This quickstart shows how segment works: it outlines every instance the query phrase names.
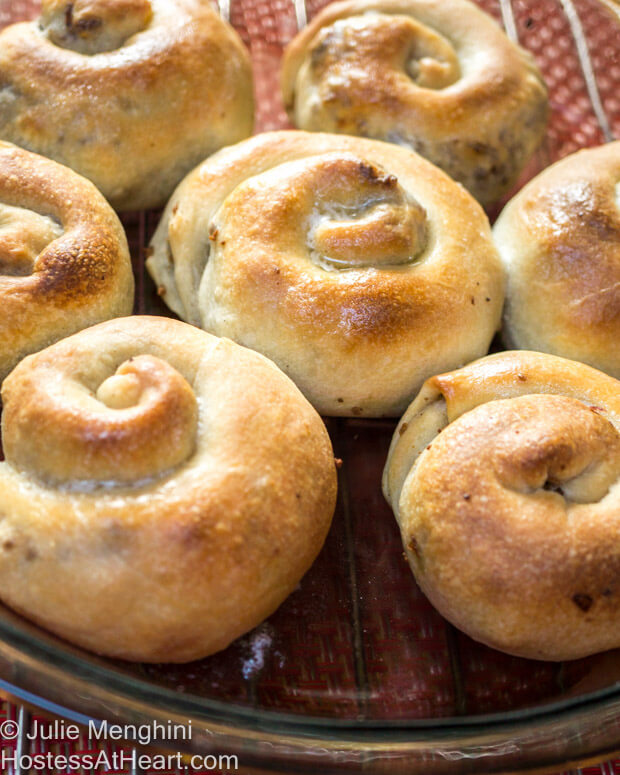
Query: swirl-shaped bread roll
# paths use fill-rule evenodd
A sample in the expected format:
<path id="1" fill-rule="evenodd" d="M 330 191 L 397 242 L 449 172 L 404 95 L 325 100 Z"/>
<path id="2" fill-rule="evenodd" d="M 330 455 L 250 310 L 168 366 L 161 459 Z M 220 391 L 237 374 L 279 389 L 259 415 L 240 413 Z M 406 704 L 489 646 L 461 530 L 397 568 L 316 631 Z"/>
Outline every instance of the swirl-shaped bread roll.
<path id="1" fill-rule="evenodd" d="M 620 382 L 583 364 L 540 353 L 517 351 L 492 355 L 462 369 L 430 379 L 405 414 L 395 433 L 384 473 L 384 492 L 399 522 L 406 554 L 421 589 L 446 618 L 477 640 L 510 653 L 535 659 L 558 660 L 571 659 L 620 646 Z"/>
<path id="2" fill-rule="evenodd" d="M 466 0 L 347 0 L 328 5 L 291 43 L 285 53 L 282 75 L 284 101 L 291 119 L 300 129 L 352 134 L 390 141 L 411 148 L 423 155 L 467 187 L 484 206 L 498 199 L 513 183 L 544 134 L 548 112 L 546 87 L 531 55 L 510 41 L 490 17 Z"/>
<path id="3" fill-rule="evenodd" d="M 503 297 L 503 277 L 484 212 L 468 194 L 434 166 L 412 152 L 393 145 L 358 138 L 298 132 L 276 132 L 261 135 L 211 157 L 188 176 L 173 195 L 152 242 L 153 253 L 147 264 L 167 304 L 185 320 L 255 349 L 271 358 L 290 376 L 319 411 L 328 415 L 399 415 L 426 377 L 485 354 L 499 321 Z"/>
<path id="4" fill-rule="evenodd" d="M 0 307 L 3 311 L 0 323 L 0 379 L 4 378 L 21 358 L 83 328 L 109 318 L 129 314 L 132 310 L 134 284 L 126 238 L 120 222 L 111 208 L 91 183 L 64 166 L 0 141 Z"/>
<path id="5" fill-rule="evenodd" d="M 507 292 L 503 332 L 507 344 L 512 347 L 538 350 L 585 362 L 620 379 L 620 141 L 593 149 L 583 150 L 560 161 L 541 173 L 510 201 L 501 214 L 494 228 L 494 236 L 507 273 Z"/>
<path id="6" fill-rule="evenodd" d="M 144 661 L 188 661 L 217 651 L 267 617 L 294 588 L 323 545 L 335 505 L 336 479 L 331 444 L 320 418 L 295 387 L 271 362 L 257 354 L 180 322 L 154 317 L 133 317 L 109 321 L 79 333 L 25 359 L 5 381 L 1 392 L 4 405 L 2 425 L 6 462 L 0 464 L 0 596 L 6 604 L 50 630 L 83 647 L 105 655 Z"/>
<path id="7" fill-rule="evenodd" d="M 206 0 L 43 0 L 41 17 L 36 21 L 12 25 L 0 33 L 0 137 L 64 163 L 94 182 L 116 209 L 139 209 L 163 205 L 180 179 L 203 158 L 222 146 L 251 135 L 253 123 L 252 81 L 249 55 L 234 30 L 221 19 Z"/>

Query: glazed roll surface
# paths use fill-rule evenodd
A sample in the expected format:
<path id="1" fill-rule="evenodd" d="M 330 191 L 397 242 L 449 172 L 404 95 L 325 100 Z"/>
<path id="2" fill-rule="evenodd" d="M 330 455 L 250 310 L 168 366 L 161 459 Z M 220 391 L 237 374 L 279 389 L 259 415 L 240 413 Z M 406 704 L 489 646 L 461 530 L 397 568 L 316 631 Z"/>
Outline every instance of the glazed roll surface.
<path id="1" fill-rule="evenodd" d="M 619 647 L 620 597 L 620 549 L 617 538 L 620 515 L 620 382 L 581 363 L 539 353 L 515 350 L 486 357 L 462 369 L 430 379 L 404 415 L 393 437 L 382 486 L 399 523 L 406 555 L 419 585 L 441 614 L 472 637 L 494 647 L 522 657 L 561 661 Z"/>
<path id="2" fill-rule="evenodd" d="M 0 32 L 0 138 L 58 160 L 93 181 L 116 209 L 141 209 L 163 205 L 181 178 L 209 153 L 251 134 L 253 123 L 252 79 L 249 56 L 235 31 L 204 0 L 44 0 L 40 19 L 13 25 Z"/>
<path id="3" fill-rule="evenodd" d="M 103 323 L 66 339 L 23 361 L 4 382 L 2 429 L 6 460 L 0 464 L 0 597 L 8 606 L 75 644 L 108 656 L 151 662 L 182 662 L 200 658 L 220 649 L 267 617 L 296 586 L 323 544 L 334 509 L 336 489 L 335 465 L 329 438 L 320 418 L 291 382 L 271 362 L 257 354 L 182 323 L 162 318 L 137 316 Z"/>
<path id="4" fill-rule="evenodd" d="M 282 82 L 284 101 L 290 118 L 299 129 L 343 133 L 390 141 L 416 150 L 465 186 L 484 205 L 490 204 L 508 190 L 543 137 L 548 111 L 546 87 L 530 53 L 512 43 L 490 17 L 467 0 L 347 0 L 328 5 L 300 32 L 287 49 L 283 63 Z"/>
<path id="5" fill-rule="evenodd" d="M 503 278 L 486 217 L 476 202 L 460 187 L 421 157 L 397 146 L 358 138 L 298 132 L 275 132 L 262 135 L 216 154 L 193 171 L 180 185 L 168 205 L 154 237 L 148 267 L 166 303 L 185 320 L 257 350 L 274 360 L 296 383 L 313 404 L 324 414 L 377 416 L 400 414 L 426 377 L 486 353 L 499 319 L 503 296 Z"/>
<path id="6" fill-rule="evenodd" d="M 0 322 L 0 378 L 4 378 L 21 358 L 81 329 L 107 319 L 129 314 L 133 305 L 134 283 L 126 237 L 118 218 L 101 195 L 90 182 L 63 166 L 37 155 L 0 141 L 0 306 L 3 312 Z"/>
<path id="7" fill-rule="evenodd" d="M 619 379 L 620 375 L 620 141 L 582 151 L 563 159 L 541 173 L 507 204 L 494 226 L 494 236 L 506 271 L 507 291 L 503 333 L 508 346 L 540 350 L 587 363 Z"/>

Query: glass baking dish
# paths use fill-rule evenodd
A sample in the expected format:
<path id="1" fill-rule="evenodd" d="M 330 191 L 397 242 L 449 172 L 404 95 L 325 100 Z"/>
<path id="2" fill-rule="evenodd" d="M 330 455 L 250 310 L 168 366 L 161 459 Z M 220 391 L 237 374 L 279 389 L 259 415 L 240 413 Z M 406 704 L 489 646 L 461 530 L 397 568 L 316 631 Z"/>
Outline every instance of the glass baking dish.
<path id="1" fill-rule="evenodd" d="M 175 741 L 175 750 L 238 755 L 240 763 L 260 771 L 313 772 L 498 773 L 540 770 L 609 757 L 620 750 L 620 651 L 562 664 L 534 662 L 501 654 L 472 641 L 445 622 L 418 591 L 403 555 L 396 523 L 380 492 L 380 479 L 394 422 L 328 419 L 336 456 L 342 459 L 338 508 L 325 548 L 296 591 L 269 620 L 219 654 L 189 665 L 133 665 L 99 658 L 79 650 L 29 624 L 7 609 L 0 609 L 0 686 L 17 696 L 75 720 L 104 719 L 121 723 L 192 723 L 192 739 Z M 534 54 L 549 86 L 552 114 L 546 140 L 522 176 L 519 186 L 553 161 L 579 149 L 620 137 L 620 7 L 592 0 L 482 0 L 479 4 Z M 255 70 L 258 131 L 288 127 L 279 94 L 279 63 L 283 47 L 303 23 L 325 5 L 325 0 L 222 0 L 219 11 L 233 23 L 251 50 Z M 160 214 L 144 212 L 122 216 L 131 247 L 137 282 L 136 313 L 169 315 L 144 269 L 145 249 Z M 0 0 L 0 25 L 35 15 L 38 5 L 30 0 Z"/>

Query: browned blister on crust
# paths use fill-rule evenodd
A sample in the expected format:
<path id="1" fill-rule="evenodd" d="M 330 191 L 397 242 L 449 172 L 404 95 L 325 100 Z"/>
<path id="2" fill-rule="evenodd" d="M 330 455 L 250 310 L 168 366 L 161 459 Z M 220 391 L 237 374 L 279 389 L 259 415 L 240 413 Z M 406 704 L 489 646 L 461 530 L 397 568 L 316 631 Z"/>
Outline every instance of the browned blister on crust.
<path id="1" fill-rule="evenodd" d="M 10 26 L 0 33 L 0 138 L 53 158 L 92 180 L 116 209 L 139 209 L 163 205 L 180 179 L 196 164 L 218 148 L 251 135 L 253 123 L 253 93 L 249 55 L 234 30 L 221 19 L 208 2 L 198 0 L 46 0 L 39 20 Z"/>
<path id="2" fill-rule="evenodd" d="M 231 342 L 170 319 L 137 316 L 107 322 L 85 330 L 25 359 L 4 382 L 2 430 L 7 460 L 0 465 L 0 598 L 10 607 L 77 645 L 108 656 L 151 662 L 182 662 L 200 658 L 221 649 L 269 616 L 294 588 L 319 552 L 330 525 L 336 498 L 336 470 L 330 441 L 322 421 L 292 383 L 270 361 Z"/>
<path id="3" fill-rule="evenodd" d="M 390 141 L 416 150 L 464 185 L 484 206 L 493 202 L 509 189 L 544 135 L 548 113 L 547 94 L 543 79 L 530 54 L 511 42 L 491 18 L 466 0 L 346 0 L 328 5 L 294 38 L 285 53 L 282 74 L 283 99 L 291 119 L 300 129 L 343 133 Z"/>
<path id="4" fill-rule="evenodd" d="M 397 517 L 409 562 L 420 586 L 443 615 L 474 638 L 509 653 L 536 659 L 559 660 L 576 658 L 619 646 L 620 596 L 620 548 L 617 537 L 620 520 L 620 382 L 583 364 L 535 352 L 517 351 L 489 356 L 460 370 L 429 379 L 397 428 L 384 473 L 384 492 Z"/>
<path id="5" fill-rule="evenodd" d="M 85 327 L 110 318 L 130 314 L 133 304 L 134 283 L 126 237 L 117 216 L 92 184 L 69 169 L 45 158 L 0 141 L 0 305 L 3 311 L 0 326 L 0 377 L 4 377 L 21 358 Z"/>

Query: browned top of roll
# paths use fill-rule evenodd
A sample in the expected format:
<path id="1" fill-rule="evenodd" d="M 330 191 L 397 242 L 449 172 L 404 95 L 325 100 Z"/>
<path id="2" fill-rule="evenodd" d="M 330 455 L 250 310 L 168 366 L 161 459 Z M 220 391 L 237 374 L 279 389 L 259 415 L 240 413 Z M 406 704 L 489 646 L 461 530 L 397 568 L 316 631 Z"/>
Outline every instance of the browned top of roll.
<path id="1" fill-rule="evenodd" d="M 117 209 L 136 209 L 162 205 L 183 175 L 208 154 L 251 133 L 253 120 L 252 84 L 249 57 L 236 32 L 219 17 L 208 2 L 194 0 L 46 0 L 39 20 L 10 26 L 0 33 L 0 76 L 1 90 L 0 136 L 70 166 L 93 181 Z"/>
<path id="2" fill-rule="evenodd" d="M 128 314 L 133 306 L 133 278 L 126 238 L 120 222 L 108 204 L 92 184 L 69 169 L 49 160 L 0 141 L 0 306 L 3 311 L 0 327 L 0 375 L 4 377 L 20 358 L 82 328 L 111 317 Z"/>
<path id="3" fill-rule="evenodd" d="M 503 650 L 526 657 L 556 660 L 569 659 L 619 646 L 620 598 L 620 553 L 617 536 L 620 514 L 620 382 L 581 363 L 523 350 L 490 356 L 458 371 L 430 379 L 398 425 L 384 474 L 384 491 L 398 518 L 407 554 L 419 584 L 442 614 L 475 638 Z"/>
<path id="4" fill-rule="evenodd" d="M 620 141 L 593 149 L 583 150 L 560 161 L 540 174 L 509 202 L 496 223 L 494 235 L 507 272 L 507 304 L 505 312 L 505 336 L 514 346 L 541 350 L 587 363 L 620 378 Z"/>
<path id="5" fill-rule="evenodd" d="M 456 365 L 485 353 L 497 325 L 502 302 L 502 278 L 486 217 L 475 201 L 457 184 L 416 154 L 393 145 L 352 137 L 300 132 L 266 133 L 212 156 L 186 178 L 172 197 L 152 242 L 154 252 L 147 265 L 168 305 L 185 319 L 266 354 L 282 367 L 322 413 L 349 415 L 399 414 L 423 379 L 448 363 Z"/>
<path id="6" fill-rule="evenodd" d="M 285 106 L 295 125 L 304 130 L 340 132 L 386 140 L 414 148 L 464 184 L 478 200 L 487 205 L 507 189 L 543 135 L 547 116 L 547 96 L 543 79 L 530 54 L 511 41 L 490 16 L 468 0 L 346 0 L 327 5 L 293 40 L 285 52 L 282 71 L 282 84 Z"/>
<path id="7" fill-rule="evenodd" d="M 493 20 L 476 6 L 464 0 L 437 1 L 421 0 L 346 0 L 326 6 L 298 35 L 287 50 L 282 77 L 285 103 L 291 110 L 294 103 L 295 81 L 309 48 L 321 30 L 340 20 L 358 18 L 360 23 L 377 21 L 375 35 L 360 37 L 351 53 L 364 68 L 364 79 L 347 79 L 348 95 L 352 102 L 361 104 L 371 98 L 374 106 L 383 114 L 385 122 L 399 118 L 402 110 L 411 109 L 429 134 L 452 137 L 456 127 L 480 128 L 479 106 L 484 105 L 485 121 L 494 122 L 494 112 L 509 113 L 526 85 L 523 80 L 526 55 L 511 42 Z M 447 101 L 461 108 L 452 113 L 437 111 L 437 105 Z M 413 62 L 417 63 L 418 73 L 407 73 Z M 336 92 L 340 86 L 334 77 L 333 88 Z M 348 60 L 342 67 L 353 67 Z M 324 67 L 338 64 L 325 62 Z"/>
<path id="8" fill-rule="evenodd" d="M 229 341 L 219 339 L 186 324 L 164 318 L 138 316 L 109 321 L 76 334 L 23 361 L 3 383 L 3 438 L 7 460 L 0 465 L 0 598 L 11 607 L 74 643 L 106 655 L 146 661 L 186 661 L 200 658 L 225 646 L 268 616 L 296 586 L 322 546 L 333 513 L 336 490 L 335 462 L 324 424 L 293 384 L 268 360 Z"/>

